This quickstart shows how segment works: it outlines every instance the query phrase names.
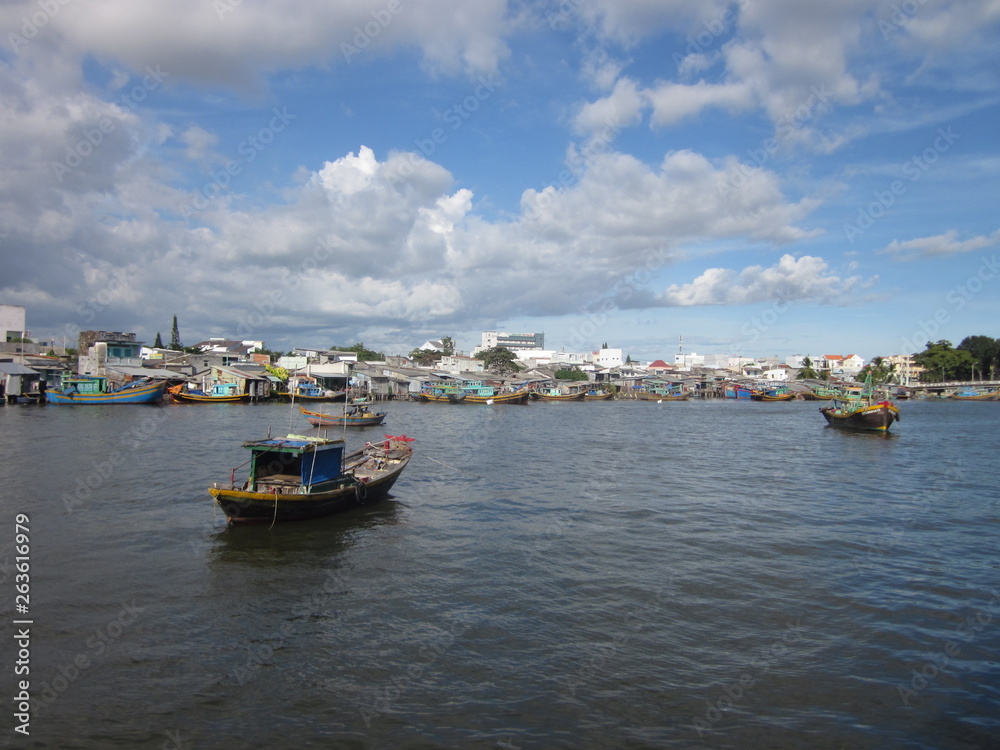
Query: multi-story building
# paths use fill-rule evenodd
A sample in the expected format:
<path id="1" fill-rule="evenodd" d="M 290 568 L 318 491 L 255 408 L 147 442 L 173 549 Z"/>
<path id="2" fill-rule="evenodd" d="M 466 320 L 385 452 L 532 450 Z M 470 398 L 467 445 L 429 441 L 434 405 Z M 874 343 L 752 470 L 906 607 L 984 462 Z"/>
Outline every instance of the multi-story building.
<path id="1" fill-rule="evenodd" d="M 482 335 L 481 344 L 473 349 L 473 355 L 485 350 L 499 346 L 514 351 L 522 351 L 536 349 L 544 349 L 544 333 L 511 333 L 491 331 L 483 331 Z"/>

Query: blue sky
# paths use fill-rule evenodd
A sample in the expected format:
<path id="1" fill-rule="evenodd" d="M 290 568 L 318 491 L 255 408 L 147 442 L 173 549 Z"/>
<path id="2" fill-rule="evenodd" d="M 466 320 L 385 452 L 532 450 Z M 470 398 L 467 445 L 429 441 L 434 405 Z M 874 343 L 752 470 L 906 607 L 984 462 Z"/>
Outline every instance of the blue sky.
<path id="1" fill-rule="evenodd" d="M 466 351 L 478 343 L 481 330 L 543 331 L 550 347 L 586 351 L 607 343 L 643 360 L 671 356 L 683 335 L 685 352 L 757 355 L 856 353 L 867 358 L 922 349 L 924 341 L 998 335 L 1000 220 L 1000 5 L 995 0 L 808 3 L 781 0 L 482 2 L 347 1 L 334 4 L 224 0 L 150 1 L 30 0 L 0 7 L 0 303 L 25 305 L 33 336 L 74 339 L 78 329 L 130 330 L 149 342 L 177 316 L 185 344 L 213 336 L 261 339 L 272 349 L 363 342 L 388 353 L 406 353 L 427 339 L 450 335 Z"/>

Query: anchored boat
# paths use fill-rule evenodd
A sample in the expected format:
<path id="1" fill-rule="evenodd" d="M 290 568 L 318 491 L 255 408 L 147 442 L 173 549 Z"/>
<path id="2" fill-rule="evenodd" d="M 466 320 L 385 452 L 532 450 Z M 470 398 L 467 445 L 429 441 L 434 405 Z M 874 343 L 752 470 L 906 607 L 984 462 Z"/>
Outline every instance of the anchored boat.
<path id="1" fill-rule="evenodd" d="M 819 408 L 830 426 L 845 429 L 887 432 L 894 421 L 900 421 L 900 414 L 898 408 L 894 403 L 879 396 L 868 381 L 862 388 L 846 389 L 833 398 L 829 406 Z"/>
<path id="2" fill-rule="evenodd" d="M 229 487 L 212 486 L 208 491 L 226 515 L 229 523 L 269 523 L 317 518 L 384 499 L 412 456 L 411 437 L 387 435 L 384 442 L 366 444 L 365 448 L 345 457 L 345 440 L 291 434 L 284 437 L 250 441 L 243 444 L 251 453 L 248 479 L 238 483 L 235 468 L 231 473 Z"/>
<path id="3" fill-rule="evenodd" d="M 387 415 L 385 411 L 373 411 L 362 405 L 356 405 L 348 408 L 343 414 L 330 414 L 307 410 L 300 406 L 299 410 L 311 425 L 317 427 L 368 426 L 381 425 Z"/>
<path id="4" fill-rule="evenodd" d="M 111 387 L 106 377 L 81 376 L 63 380 L 62 388 L 46 390 L 47 401 L 52 404 L 95 405 L 148 403 L 157 404 L 163 399 L 166 381 L 141 380 L 117 388 Z"/>

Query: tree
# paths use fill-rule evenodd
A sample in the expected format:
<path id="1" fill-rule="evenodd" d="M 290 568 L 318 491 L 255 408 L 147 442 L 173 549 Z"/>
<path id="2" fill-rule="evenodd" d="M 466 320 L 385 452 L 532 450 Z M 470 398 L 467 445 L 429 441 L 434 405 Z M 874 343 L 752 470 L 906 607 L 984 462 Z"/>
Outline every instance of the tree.
<path id="1" fill-rule="evenodd" d="M 442 356 L 441 353 L 433 350 L 416 348 L 409 353 L 409 358 L 421 366 L 431 366 L 440 360 Z"/>
<path id="2" fill-rule="evenodd" d="M 179 351 L 183 349 L 183 345 L 180 339 L 177 317 L 175 314 L 173 317 L 171 333 L 170 350 Z"/>
<path id="3" fill-rule="evenodd" d="M 589 379 L 586 373 L 576 370 L 572 370 L 560 369 L 555 372 L 555 378 L 560 380 L 581 381 Z"/>
<path id="4" fill-rule="evenodd" d="M 936 342 L 927 342 L 925 351 L 914 354 L 913 361 L 926 369 L 921 375 L 922 382 L 940 382 L 956 379 L 967 378 L 971 376 L 972 366 L 977 361 L 969 351 L 962 349 L 954 349 L 950 341 L 940 340 Z"/>
<path id="5" fill-rule="evenodd" d="M 336 345 L 330 346 L 331 350 L 351 352 L 355 352 L 359 361 L 380 361 L 385 359 L 384 353 L 371 350 L 366 348 L 362 342 L 358 342 L 353 345 L 348 347 L 337 347 Z"/>
<path id="6" fill-rule="evenodd" d="M 157 332 L 156 337 L 154 341 L 153 347 L 156 348 L 162 349 L 163 345 L 161 336 L 160 332 Z"/>
<path id="7" fill-rule="evenodd" d="M 971 354 L 974 360 L 972 378 L 975 379 L 977 372 L 980 379 L 992 379 L 1000 359 L 1000 339 L 993 339 L 987 336 L 980 335 L 976 336 L 969 336 L 962 340 L 957 349 L 967 351 Z"/>
<path id="8" fill-rule="evenodd" d="M 803 361 L 803 365 L 798 374 L 796 379 L 817 379 L 819 376 L 817 372 L 812 368 L 811 358 L 807 357 Z"/>
<path id="9" fill-rule="evenodd" d="M 522 368 L 516 364 L 516 357 L 513 352 L 503 347 L 497 346 L 482 351 L 475 355 L 479 359 L 483 360 L 485 368 L 489 371 L 501 376 L 511 373 L 519 372 Z"/>
<path id="10" fill-rule="evenodd" d="M 895 364 L 882 357 L 875 357 L 872 361 L 861 370 L 859 374 L 859 380 L 864 380 L 870 377 L 872 384 L 879 385 L 896 382 Z"/>

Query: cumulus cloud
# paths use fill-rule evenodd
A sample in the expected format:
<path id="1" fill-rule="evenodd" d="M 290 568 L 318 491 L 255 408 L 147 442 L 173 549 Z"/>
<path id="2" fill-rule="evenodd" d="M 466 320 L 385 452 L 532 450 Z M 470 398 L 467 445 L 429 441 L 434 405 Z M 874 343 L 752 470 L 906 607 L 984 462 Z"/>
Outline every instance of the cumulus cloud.
<path id="1" fill-rule="evenodd" d="M 820 257 L 804 256 L 797 259 L 790 254 L 786 254 L 772 267 L 752 266 L 739 271 L 721 268 L 710 268 L 690 283 L 670 286 L 659 296 L 659 303 L 665 306 L 734 305 L 776 301 L 807 300 L 814 303 L 845 304 L 850 301 L 851 292 L 861 281 L 861 277 L 853 276 L 843 279 L 829 272 L 828 264 Z"/>
<path id="2" fill-rule="evenodd" d="M 1000 245 L 1000 228 L 988 235 L 980 235 L 964 240 L 960 240 L 957 230 L 952 230 L 938 235 L 904 241 L 895 240 L 878 252 L 897 256 L 905 261 L 920 258 L 938 256 L 947 256 L 976 251 Z"/>

